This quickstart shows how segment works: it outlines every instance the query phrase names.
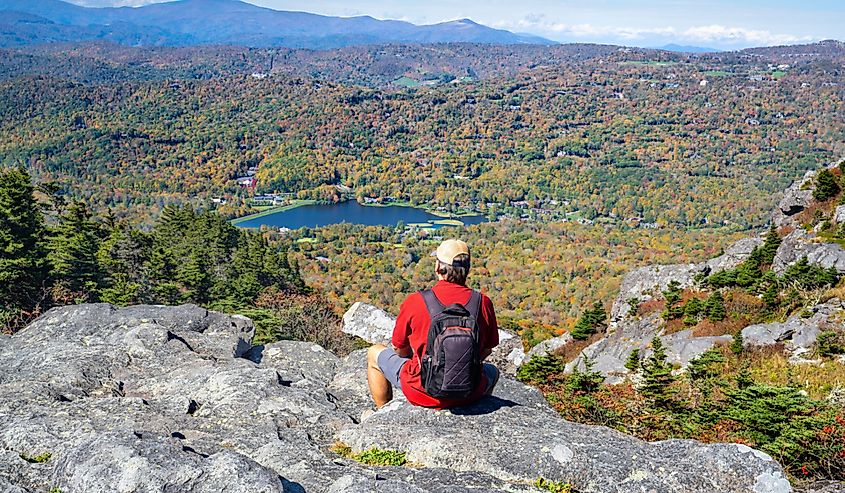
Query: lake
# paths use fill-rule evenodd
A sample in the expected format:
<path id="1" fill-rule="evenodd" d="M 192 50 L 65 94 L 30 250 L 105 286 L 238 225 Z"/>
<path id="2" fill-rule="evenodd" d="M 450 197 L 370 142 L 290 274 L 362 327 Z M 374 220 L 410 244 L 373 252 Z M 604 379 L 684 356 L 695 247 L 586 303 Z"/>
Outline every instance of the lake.
<path id="1" fill-rule="evenodd" d="M 305 205 L 287 210 L 269 214 L 237 223 L 237 227 L 250 228 L 258 228 L 262 225 L 275 228 L 283 227 L 294 229 L 305 227 L 318 227 L 340 223 L 352 223 L 356 224 L 394 226 L 401 221 L 408 225 L 425 223 L 432 227 L 436 228 L 444 225 L 435 223 L 444 219 L 421 209 L 403 206 L 392 206 L 382 207 L 362 205 L 353 200 L 335 204 L 321 204 Z M 483 223 L 487 220 L 483 215 L 459 217 L 458 219 L 466 225 Z"/>

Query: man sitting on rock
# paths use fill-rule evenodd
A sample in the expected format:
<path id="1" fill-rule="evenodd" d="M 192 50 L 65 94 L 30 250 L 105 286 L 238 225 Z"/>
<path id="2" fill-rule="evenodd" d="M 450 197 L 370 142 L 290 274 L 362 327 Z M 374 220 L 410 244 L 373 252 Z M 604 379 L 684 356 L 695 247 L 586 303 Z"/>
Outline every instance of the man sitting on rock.
<path id="1" fill-rule="evenodd" d="M 402 303 L 392 336 L 392 349 L 382 345 L 373 345 L 368 352 L 368 383 L 375 405 L 380 408 L 392 399 L 393 386 L 399 388 L 411 404 L 425 407 L 444 408 L 468 404 L 492 393 L 500 375 L 496 367 L 483 361 L 499 343 L 497 323 L 492 303 L 488 297 L 466 286 L 466 281 L 470 268 L 470 253 L 466 242 L 450 239 L 441 243 L 434 254 L 438 281 L 431 289 L 413 293 Z"/>

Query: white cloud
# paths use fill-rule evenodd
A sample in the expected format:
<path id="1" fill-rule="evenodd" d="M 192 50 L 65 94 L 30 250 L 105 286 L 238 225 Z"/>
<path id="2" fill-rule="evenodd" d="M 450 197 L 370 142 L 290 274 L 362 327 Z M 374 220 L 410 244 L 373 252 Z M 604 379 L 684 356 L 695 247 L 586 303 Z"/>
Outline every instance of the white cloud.
<path id="1" fill-rule="evenodd" d="M 589 41 L 614 41 L 628 42 L 647 41 L 652 42 L 656 39 L 670 40 L 675 42 L 711 44 L 731 46 L 741 45 L 754 46 L 789 44 L 815 41 L 813 37 L 771 32 L 767 30 L 759 30 L 713 24 L 697 26 L 681 29 L 672 26 L 643 28 L 620 26 L 605 26 L 590 24 L 569 24 L 550 21 L 543 15 L 530 15 L 516 21 L 504 21 L 491 23 L 495 27 L 521 32 L 529 32 L 564 40 Z"/>

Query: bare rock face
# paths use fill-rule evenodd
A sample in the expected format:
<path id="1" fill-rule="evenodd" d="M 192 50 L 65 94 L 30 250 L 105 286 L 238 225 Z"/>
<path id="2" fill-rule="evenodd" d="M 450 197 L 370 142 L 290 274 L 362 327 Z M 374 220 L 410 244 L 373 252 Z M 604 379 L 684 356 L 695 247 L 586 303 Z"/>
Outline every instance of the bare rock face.
<path id="1" fill-rule="evenodd" d="M 347 311 L 343 317 L 343 332 L 350 335 L 356 336 L 372 344 L 380 344 L 389 345 L 393 331 L 396 318 L 379 308 L 369 304 L 361 302 L 355 302 Z"/>
<path id="2" fill-rule="evenodd" d="M 625 492 L 636 491 L 691 492 L 733 491 L 787 492 L 792 490 L 777 464 L 765 454 L 740 445 L 703 445 L 695 441 L 681 440 L 647 443 L 607 428 L 578 425 L 562 420 L 533 389 L 519 388 L 519 384 L 513 382 L 502 387 L 495 397 L 464 408 L 440 411 L 418 408 L 400 401 L 389 404 L 359 424 L 348 427 L 340 433 L 340 439 L 357 451 L 373 448 L 404 450 L 409 460 L 428 468 L 448 468 L 457 471 L 479 473 L 510 484 L 530 483 L 540 477 L 570 482 L 583 492 Z M 404 429 L 413 429 L 413 433 L 395 433 Z"/>
<path id="3" fill-rule="evenodd" d="M 354 352 L 342 360 L 311 343 L 286 341 L 250 348 L 253 327 L 248 319 L 209 312 L 196 306 L 116 308 L 100 303 L 54 309 L 14 336 L 0 340 L 0 481 L 0 490 L 17 493 L 42 493 L 58 487 L 65 493 L 112 492 L 370 492 L 530 492 L 537 477 L 574 482 L 580 491 L 791 492 L 779 466 L 765 455 L 738 445 L 703 445 L 689 440 L 650 444 L 608 429 L 568 423 L 549 407 L 540 392 L 503 375 L 493 396 L 467 407 L 441 411 L 413 407 L 398 393 L 392 403 L 360 422 L 362 410 L 372 407 L 366 384 L 365 351 Z M 409 460 L 425 468 L 371 467 L 330 453 L 328 445 L 343 439 L 357 452 L 374 446 L 406 452 Z"/>
<path id="4" fill-rule="evenodd" d="M 532 347 L 526 355 L 526 360 L 536 356 L 537 357 L 547 356 L 565 345 L 573 341 L 571 334 L 565 333 L 559 336 L 545 340 Z"/>
<path id="5" fill-rule="evenodd" d="M 764 241 L 761 237 L 753 237 L 751 238 L 745 238 L 738 241 L 724 251 L 724 253 L 720 256 L 705 262 L 706 269 L 708 273 L 714 273 L 735 268 L 744 262 L 751 254 L 754 249 L 762 245 Z"/>
<path id="6" fill-rule="evenodd" d="M 626 275 L 621 283 L 620 292 L 612 306 L 610 320 L 610 327 L 612 331 L 617 325 L 629 315 L 630 307 L 629 300 L 636 299 L 640 302 L 647 301 L 660 296 L 661 292 L 666 290 L 670 282 L 675 281 L 683 288 L 692 287 L 696 275 L 706 273 L 706 266 L 702 264 L 681 264 L 677 265 L 656 265 L 638 268 Z"/>
<path id="7" fill-rule="evenodd" d="M 814 171 L 808 171 L 803 178 L 798 180 L 785 190 L 784 195 L 774 212 L 772 216 L 773 223 L 777 226 L 797 226 L 794 216 L 803 211 L 810 203 L 812 199 L 812 185 L 816 172 Z"/>
<path id="8" fill-rule="evenodd" d="M 787 348 L 792 354 L 794 360 L 803 360 L 802 355 L 809 353 L 816 342 L 820 332 L 840 326 L 845 312 L 845 305 L 841 300 L 834 298 L 812 308 L 808 316 L 794 315 L 782 323 L 771 323 L 751 325 L 742 330 L 743 341 L 745 346 L 767 346 L 785 342 Z"/>
<path id="9" fill-rule="evenodd" d="M 835 267 L 841 273 L 845 273 L 845 250 L 838 244 L 821 242 L 817 237 L 799 228 L 784 237 L 776 255 L 772 267 L 773 271 L 782 275 L 788 267 L 802 258 L 807 257 L 809 263 L 818 265 L 825 268 Z"/>

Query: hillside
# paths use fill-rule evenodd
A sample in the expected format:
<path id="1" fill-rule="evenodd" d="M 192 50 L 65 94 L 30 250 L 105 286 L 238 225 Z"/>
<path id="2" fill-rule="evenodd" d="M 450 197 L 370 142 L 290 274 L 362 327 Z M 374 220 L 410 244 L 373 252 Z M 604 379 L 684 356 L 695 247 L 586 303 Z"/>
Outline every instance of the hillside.
<path id="1" fill-rule="evenodd" d="M 407 22 L 376 19 L 366 16 L 344 18 L 324 16 L 302 12 L 289 12 L 274 10 L 235 0 L 183 0 L 149 5 L 137 8 L 89 8 L 77 6 L 58 0 L 1 0 L 0 5 L 0 25 L 4 28 L 0 37 L 0 46 L 15 46 L 63 41 L 68 42 L 106 40 L 126 45 L 179 46 L 220 44 L 261 47 L 279 46 L 321 49 L 353 45 L 406 43 L 468 42 L 498 44 L 554 44 L 539 37 L 516 34 L 483 26 L 468 19 L 463 19 L 431 25 L 419 26 Z"/>
<path id="2" fill-rule="evenodd" d="M 701 264 L 651 266 L 628 273 L 611 313 L 610 322 L 566 373 L 563 368 L 572 336 L 538 346 L 526 355 L 519 337 L 505 331 L 491 359 L 504 371 L 494 395 L 470 406 L 443 411 L 412 407 L 401 396 L 371 415 L 366 383 L 365 349 L 335 355 L 312 342 L 259 340 L 251 319 L 216 313 L 194 305 L 116 307 L 103 303 L 54 308 L 11 336 L 0 335 L 0 411 L 1 487 L 14 493 L 113 491 L 115 483 L 135 491 L 177 490 L 267 492 L 446 491 L 469 492 L 629 492 L 632 488 L 685 492 L 834 493 L 845 476 L 841 386 L 825 387 L 831 396 L 818 399 L 815 384 L 841 374 L 844 333 L 840 275 L 845 273 L 845 248 L 820 238 L 836 238 L 843 221 L 841 170 L 838 166 L 807 175 L 788 190 L 772 217 L 782 231 L 742 241 L 721 256 Z M 716 316 L 710 309 L 686 331 L 669 333 L 675 305 L 697 299 L 686 291 L 697 282 L 711 299 L 715 283 L 771 249 L 771 268 L 785 279 L 775 297 L 786 321 L 740 327 L 745 340 L 737 349 L 715 336 L 695 335 L 698 325 Z M 373 343 L 386 341 L 393 327 L 393 318 L 374 307 L 356 303 L 343 318 L 343 331 Z M 801 377 L 797 383 L 761 364 L 784 352 Z M 640 348 L 641 367 L 610 368 L 608 358 Z M 725 320 L 736 317 L 737 286 L 725 285 Z M 805 283 L 830 270 L 832 279 L 816 286 L 831 295 L 819 299 Z M 345 338 L 335 321 L 320 328 L 334 340 Z M 690 430 L 713 425 L 712 431 L 687 440 Z M 796 289 L 806 304 L 788 302 L 789 289 Z M 651 312 L 662 295 L 665 312 Z M 308 340 L 316 335 L 312 326 L 300 332 Z M 605 373 L 623 383 L 607 385 Z M 802 277 L 787 280 L 799 265 Z M 828 172 L 840 188 L 829 187 Z M 810 270 L 796 256 L 808 257 Z"/>

